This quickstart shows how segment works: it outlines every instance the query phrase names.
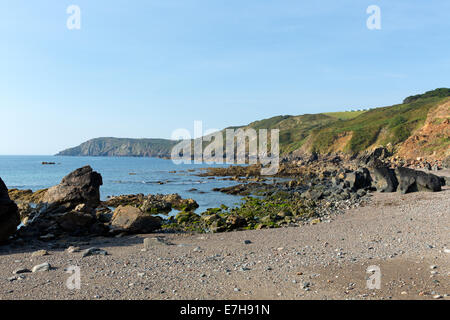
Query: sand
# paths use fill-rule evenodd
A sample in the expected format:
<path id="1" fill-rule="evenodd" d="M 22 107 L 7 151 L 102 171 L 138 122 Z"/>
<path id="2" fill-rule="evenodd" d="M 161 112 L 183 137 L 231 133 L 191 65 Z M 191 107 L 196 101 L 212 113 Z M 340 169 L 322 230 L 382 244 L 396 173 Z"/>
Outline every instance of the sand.
<path id="1" fill-rule="evenodd" d="M 435 193 L 390 194 L 374 193 L 371 202 L 363 207 L 351 209 L 327 222 L 297 227 L 212 234 L 156 234 L 127 236 L 119 238 L 99 238 L 77 241 L 39 242 L 23 246 L 9 245 L 0 247 L 0 299 L 446 299 L 450 299 L 450 187 L 445 187 L 443 191 Z M 82 258 L 82 252 L 69 253 L 64 250 L 72 244 L 83 248 L 96 247 L 107 251 L 108 255 L 95 255 Z M 381 275 L 380 289 L 367 289 L 368 266 L 379 266 Z M 70 266 L 80 266 L 80 288 L 70 290 L 65 283 L 71 275 L 64 270 Z M 14 275 L 13 271 L 22 268 L 29 268 L 48 261 L 52 268 L 48 271 Z M 166 242 L 156 242 L 144 249 L 143 239 L 158 236 Z M 32 257 L 32 253 L 40 249 L 48 250 L 48 255 Z"/>

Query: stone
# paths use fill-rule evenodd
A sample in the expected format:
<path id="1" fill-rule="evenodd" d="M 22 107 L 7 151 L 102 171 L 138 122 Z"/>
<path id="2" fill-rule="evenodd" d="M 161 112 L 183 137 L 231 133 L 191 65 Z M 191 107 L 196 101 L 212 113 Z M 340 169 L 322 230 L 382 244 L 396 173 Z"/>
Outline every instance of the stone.
<path id="1" fill-rule="evenodd" d="M 346 175 L 345 181 L 349 182 L 350 188 L 355 191 L 361 189 L 366 188 L 371 186 L 372 179 L 371 178 L 369 170 L 366 168 L 361 168 L 357 170 Z"/>
<path id="2" fill-rule="evenodd" d="M 65 211 L 71 210 L 81 204 L 84 204 L 91 208 L 97 207 L 100 203 L 100 187 L 103 183 L 101 175 L 93 170 L 90 166 L 86 166 L 73 171 L 62 179 L 61 183 L 48 189 L 43 197 L 42 201 L 49 204 L 50 208 L 48 209 L 58 209 L 58 207 L 63 207 Z"/>
<path id="3" fill-rule="evenodd" d="M 247 225 L 247 222 L 244 217 L 234 215 L 227 217 L 226 222 L 226 223 L 229 229 L 235 229 L 239 228 L 244 227 Z"/>
<path id="4" fill-rule="evenodd" d="M 441 191 L 441 182 L 439 177 L 435 175 L 421 171 L 414 170 L 408 168 L 400 167 L 395 169 L 396 176 L 399 183 L 398 191 L 399 191 L 403 194 L 419 191 L 429 191 L 434 192 Z"/>
<path id="5" fill-rule="evenodd" d="M 161 218 L 147 213 L 143 213 L 142 211 L 137 208 L 130 206 L 119 206 L 114 212 L 111 222 L 112 227 L 113 227 L 128 233 L 150 233 L 157 230 L 161 227 Z"/>
<path id="6" fill-rule="evenodd" d="M 17 205 L 10 199 L 7 188 L 5 184 L 0 177 L 0 242 L 6 241 L 11 236 L 16 232 L 17 228 L 20 223 L 20 217 Z"/>
<path id="7" fill-rule="evenodd" d="M 67 248 L 66 251 L 68 253 L 75 253 L 80 251 L 80 248 L 75 246 L 71 246 Z"/>
<path id="8" fill-rule="evenodd" d="M 395 174 L 395 170 L 391 169 L 387 167 L 377 167 L 372 169 L 371 174 L 373 181 L 373 186 L 380 192 L 395 192 L 397 189 L 399 183 Z"/>
<path id="9" fill-rule="evenodd" d="M 148 249 L 153 246 L 164 245 L 171 245 L 167 241 L 160 237 L 154 237 L 152 238 L 145 238 L 143 242 L 145 250 L 146 249 Z"/>
<path id="10" fill-rule="evenodd" d="M 33 252 L 31 256 L 34 257 L 36 257 L 48 255 L 48 252 L 45 250 L 40 250 Z"/>
<path id="11" fill-rule="evenodd" d="M 86 257 L 94 255 L 108 255 L 107 251 L 104 250 L 99 248 L 94 247 L 90 247 L 92 248 L 89 248 L 84 251 L 83 250 L 82 256 L 83 258 Z"/>
<path id="12" fill-rule="evenodd" d="M 19 274 L 28 273 L 32 272 L 32 271 L 26 268 L 20 268 L 15 270 L 14 269 L 13 274 Z"/>
<path id="13" fill-rule="evenodd" d="M 40 264 L 33 267 L 31 271 L 34 273 L 37 272 L 49 271 L 51 267 L 49 263 L 45 262 L 45 263 Z"/>
<path id="14" fill-rule="evenodd" d="M 88 213 L 81 212 L 75 211 L 71 211 L 58 216 L 56 220 L 61 229 L 69 233 L 74 234 L 78 234 L 87 233 L 92 225 L 97 221 L 92 214 Z"/>

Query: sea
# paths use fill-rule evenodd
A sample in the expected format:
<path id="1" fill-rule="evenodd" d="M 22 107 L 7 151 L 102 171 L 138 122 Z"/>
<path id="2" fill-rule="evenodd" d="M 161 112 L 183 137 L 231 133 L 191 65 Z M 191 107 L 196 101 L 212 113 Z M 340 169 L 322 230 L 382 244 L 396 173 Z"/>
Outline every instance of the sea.
<path id="1" fill-rule="evenodd" d="M 8 188 L 26 189 L 37 190 L 50 187 L 60 183 L 61 179 L 75 169 L 88 165 L 101 174 L 103 179 L 103 184 L 100 188 L 102 201 L 111 196 L 141 193 L 146 194 L 166 194 L 177 193 L 184 198 L 193 198 L 201 206 L 195 211 L 199 213 L 204 212 L 208 208 L 215 208 L 223 204 L 229 207 L 237 206 L 242 201 L 240 196 L 229 195 L 219 192 L 212 191 L 213 188 L 226 187 L 238 184 L 238 182 L 225 180 L 221 177 L 213 179 L 196 176 L 202 172 L 200 168 L 211 167 L 224 167 L 228 165 L 210 164 L 175 164 L 170 160 L 145 157 L 101 157 L 43 156 L 0 156 L 0 176 Z M 54 162 L 54 165 L 43 165 L 42 162 Z"/>

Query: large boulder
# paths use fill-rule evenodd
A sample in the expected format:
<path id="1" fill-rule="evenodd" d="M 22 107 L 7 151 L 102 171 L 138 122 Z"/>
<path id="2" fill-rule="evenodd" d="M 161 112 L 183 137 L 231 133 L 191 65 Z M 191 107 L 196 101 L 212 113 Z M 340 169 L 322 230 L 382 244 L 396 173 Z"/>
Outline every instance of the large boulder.
<path id="1" fill-rule="evenodd" d="M 361 168 L 353 172 L 349 173 L 346 174 L 345 181 L 348 181 L 350 188 L 356 191 L 357 190 L 367 188 L 371 186 L 372 179 L 371 178 L 369 170 L 366 168 Z"/>
<path id="2" fill-rule="evenodd" d="M 430 191 L 434 192 L 441 191 L 441 180 L 438 176 L 428 173 L 407 168 L 399 167 L 395 169 L 395 171 L 399 184 L 398 192 L 399 191 L 404 194 L 407 193 L 419 191 Z"/>
<path id="3" fill-rule="evenodd" d="M 388 157 L 392 155 L 388 150 L 387 148 L 383 147 L 377 147 L 372 151 L 364 154 L 359 157 L 359 159 L 362 163 L 367 165 L 371 165 L 376 162 L 387 158 Z"/>
<path id="4" fill-rule="evenodd" d="M 144 212 L 137 208 L 132 206 L 119 206 L 114 212 L 111 222 L 111 226 L 115 229 L 129 233 L 149 233 L 155 231 L 161 227 L 161 218 Z"/>
<path id="5" fill-rule="evenodd" d="M 6 241 L 12 235 L 17 231 L 17 227 L 20 223 L 20 217 L 17 206 L 10 198 L 8 194 L 8 190 L 5 184 L 0 177 L 0 242 Z"/>
<path id="6" fill-rule="evenodd" d="M 49 204 L 49 209 L 61 209 L 65 212 L 74 208 L 81 203 L 93 208 L 97 207 L 100 203 L 100 186 L 103 184 L 101 175 L 93 170 L 90 166 L 85 166 L 74 171 L 62 179 L 61 183 L 48 189 L 41 201 Z"/>
<path id="7" fill-rule="evenodd" d="M 376 167 L 372 169 L 371 174 L 373 181 L 373 186 L 376 187 L 377 191 L 382 192 L 395 192 L 399 184 L 397 178 L 395 174 L 395 170 L 387 167 Z"/>

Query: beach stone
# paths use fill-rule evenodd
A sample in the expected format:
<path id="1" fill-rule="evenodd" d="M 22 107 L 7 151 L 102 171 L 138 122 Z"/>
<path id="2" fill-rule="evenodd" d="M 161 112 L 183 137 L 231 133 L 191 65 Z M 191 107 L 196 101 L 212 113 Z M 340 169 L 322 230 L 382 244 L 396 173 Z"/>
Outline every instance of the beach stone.
<path id="1" fill-rule="evenodd" d="M 14 269 L 13 274 L 17 274 L 28 273 L 32 272 L 32 271 L 26 268 L 20 268 L 15 270 Z"/>
<path id="2" fill-rule="evenodd" d="M 99 248 L 94 247 L 90 247 L 92 248 L 89 248 L 84 251 L 83 252 L 82 256 L 83 258 L 88 256 L 97 255 L 108 255 L 107 251 L 104 250 Z"/>
<path id="3" fill-rule="evenodd" d="M 397 189 L 399 183 L 395 174 L 395 170 L 391 169 L 387 167 L 377 167 L 372 169 L 371 174 L 373 181 L 373 186 L 376 187 L 377 191 L 382 192 L 395 192 Z"/>
<path id="4" fill-rule="evenodd" d="M 247 221 L 242 217 L 234 215 L 235 216 L 229 216 L 226 221 L 226 225 L 227 224 L 229 229 L 235 229 L 239 228 L 244 227 L 247 225 Z"/>
<path id="5" fill-rule="evenodd" d="M 439 177 L 433 174 L 426 173 L 424 172 L 402 167 L 400 167 L 395 169 L 396 176 L 399 182 L 399 186 L 398 190 L 403 194 L 419 191 L 429 191 L 434 192 L 441 191 L 441 182 Z"/>
<path id="6" fill-rule="evenodd" d="M 17 205 L 10 199 L 7 188 L 5 184 L 0 177 L 0 242 L 8 240 L 8 238 L 16 232 L 17 227 L 20 223 L 20 217 Z"/>
<path id="7" fill-rule="evenodd" d="M 34 257 L 36 257 L 48 255 L 48 252 L 45 250 L 40 250 L 33 252 L 31 256 Z"/>
<path id="8" fill-rule="evenodd" d="M 49 271 L 51 267 L 49 263 L 45 262 L 45 263 L 40 264 L 33 267 L 31 271 L 34 273 L 37 272 Z"/>
<path id="9" fill-rule="evenodd" d="M 49 209 L 62 207 L 66 210 L 63 211 L 71 210 L 81 204 L 84 204 L 91 208 L 97 207 L 100 203 L 100 186 L 103 184 L 102 177 L 99 173 L 94 171 L 90 166 L 86 166 L 73 171 L 62 179 L 61 183 L 48 189 L 43 197 L 42 201 L 50 205 Z"/>
<path id="10" fill-rule="evenodd" d="M 371 185 L 372 180 L 371 178 L 369 170 L 366 168 L 361 168 L 357 170 L 357 171 L 346 174 L 345 180 L 349 183 L 351 189 L 355 191 L 361 189 L 372 186 Z"/>
<path id="11" fill-rule="evenodd" d="M 155 231 L 161 227 L 161 218 L 147 213 L 143 213 L 142 211 L 137 208 L 130 206 L 119 206 L 114 212 L 111 222 L 112 227 L 116 228 L 128 233 L 149 233 Z"/>
<path id="12" fill-rule="evenodd" d="M 75 246 L 71 246 L 67 248 L 66 251 L 66 252 L 71 253 L 75 253 L 80 251 L 80 248 Z"/>

